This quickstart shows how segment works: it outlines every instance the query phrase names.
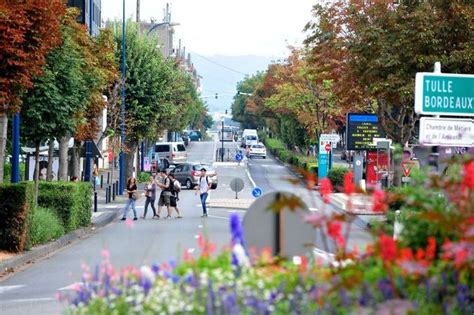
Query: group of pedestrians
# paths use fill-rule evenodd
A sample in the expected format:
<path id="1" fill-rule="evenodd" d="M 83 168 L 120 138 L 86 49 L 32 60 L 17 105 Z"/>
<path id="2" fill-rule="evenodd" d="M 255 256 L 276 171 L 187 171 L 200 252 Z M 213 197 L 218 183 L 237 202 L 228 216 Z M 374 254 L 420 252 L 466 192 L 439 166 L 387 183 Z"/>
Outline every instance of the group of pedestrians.
<path id="1" fill-rule="evenodd" d="M 154 175 L 150 176 L 148 181 L 144 186 L 144 192 L 146 199 L 142 218 L 145 219 L 148 211 L 148 207 L 151 206 L 153 213 L 153 219 L 160 219 L 162 208 L 166 206 L 167 212 L 166 219 L 171 219 L 173 210 L 176 211 L 176 218 L 182 218 L 181 212 L 178 207 L 179 193 L 181 190 L 181 184 L 175 177 L 173 173 L 167 173 L 166 170 L 161 170 L 159 174 L 160 178 L 158 180 Z M 195 189 L 195 194 L 199 194 L 203 212 L 202 217 L 207 217 L 208 213 L 206 204 L 209 193 L 212 186 L 212 181 L 207 175 L 207 170 L 203 168 L 200 175 L 199 182 Z M 137 220 L 137 213 L 135 205 L 135 201 L 139 198 L 139 195 L 136 178 L 132 177 L 127 180 L 127 192 L 128 198 L 123 213 L 122 220 L 126 220 L 127 215 L 130 207 L 132 208 L 134 216 L 133 220 Z M 156 211 L 155 204 L 159 190 L 160 192 L 158 198 L 158 211 Z"/>

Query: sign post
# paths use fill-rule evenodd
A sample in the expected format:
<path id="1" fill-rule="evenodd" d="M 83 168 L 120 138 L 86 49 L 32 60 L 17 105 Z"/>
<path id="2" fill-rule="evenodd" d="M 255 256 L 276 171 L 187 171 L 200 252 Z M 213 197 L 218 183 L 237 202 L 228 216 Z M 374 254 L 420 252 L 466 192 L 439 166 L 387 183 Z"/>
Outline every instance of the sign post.
<path id="1" fill-rule="evenodd" d="M 336 143 L 340 141 L 340 136 L 337 134 L 321 134 L 319 139 L 318 150 L 318 181 L 326 177 L 332 165 L 332 149 Z"/>

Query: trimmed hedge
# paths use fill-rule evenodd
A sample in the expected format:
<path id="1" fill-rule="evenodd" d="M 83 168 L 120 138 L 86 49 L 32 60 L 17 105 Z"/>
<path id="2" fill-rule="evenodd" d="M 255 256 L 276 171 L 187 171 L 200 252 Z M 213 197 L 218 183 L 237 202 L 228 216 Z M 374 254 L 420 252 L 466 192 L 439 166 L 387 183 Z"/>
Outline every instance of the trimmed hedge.
<path id="1" fill-rule="evenodd" d="M 87 226 L 91 224 L 92 195 L 91 188 L 89 183 L 67 182 L 39 182 L 39 188 L 38 205 L 42 207 L 50 209 L 58 216 L 62 223 L 66 233 L 74 230 L 78 228 Z"/>
<path id="2" fill-rule="evenodd" d="M 48 209 L 38 207 L 34 212 L 32 216 L 29 233 L 32 246 L 43 244 L 47 242 L 58 238 L 64 235 L 64 228 L 61 221 L 54 212 Z"/>
<path id="3" fill-rule="evenodd" d="M 337 189 L 341 187 L 343 187 L 344 181 L 344 176 L 349 170 L 347 167 L 335 166 L 328 171 L 328 177 L 331 181 L 332 185 Z"/>
<path id="4" fill-rule="evenodd" d="M 0 249 L 12 252 L 20 252 L 29 247 L 30 246 L 29 235 L 29 225 L 31 218 L 33 212 L 31 208 L 33 204 L 33 186 L 29 183 L 21 183 L 17 184 L 4 184 L 0 185 Z"/>
<path id="5" fill-rule="evenodd" d="M 289 163 L 299 168 L 310 170 L 309 165 L 314 171 L 315 167 L 314 164 L 318 165 L 317 164 L 317 160 L 315 157 L 311 157 L 295 153 L 285 148 L 285 144 L 280 140 L 275 138 L 262 138 L 263 142 L 264 142 L 267 149 L 269 151 L 276 157 L 278 157 L 282 162 Z"/>

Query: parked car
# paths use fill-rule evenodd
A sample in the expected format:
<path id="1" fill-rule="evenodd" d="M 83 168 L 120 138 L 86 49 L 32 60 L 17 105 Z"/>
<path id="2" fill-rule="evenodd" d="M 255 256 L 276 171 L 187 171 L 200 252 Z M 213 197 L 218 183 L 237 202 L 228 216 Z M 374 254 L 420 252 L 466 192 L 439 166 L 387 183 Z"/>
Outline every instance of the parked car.
<path id="1" fill-rule="evenodd" d="M 201 169 L 205 168 L 207 172 L 207 176 L 212 183 L 211 189 L 216 189 L 218 185 L 218 177 L 217 173 L 213 167 L 209 164 L 197 163 L 182 163 L 184 164 L 179 164 L 174 168 L 173 172 L 177 180 L 184 186 L 188 189 L 192 189 L 199 184 Z"/>
<path id="2" fill-rule="evenodd" d="M 189 140 L 192 141 L 202 141 L 202 135 L 200 131 L 194 130 L 192 131 L 190 131 L 189 136 Z"/>
<path id="3" fill-rule="evenodd" d="M 160 160 L 164 168 L 168 168 L 172 164 L 182 163 L 187 161 L 187 154 L 185 146 L 183 142 L 163 142 L 155 144 L 155 152 L 159 154 Z"/>
<path id="4" fill-rule="evenodd" d="M 259 144 L 254 144 L 250 146 L 249 152 L 249 156 L 252 158 L 253 157 L 261 157 L 264 159 L 266 159 L 266 150 L 265 146 L 261 143 L 257 143 Z"/>

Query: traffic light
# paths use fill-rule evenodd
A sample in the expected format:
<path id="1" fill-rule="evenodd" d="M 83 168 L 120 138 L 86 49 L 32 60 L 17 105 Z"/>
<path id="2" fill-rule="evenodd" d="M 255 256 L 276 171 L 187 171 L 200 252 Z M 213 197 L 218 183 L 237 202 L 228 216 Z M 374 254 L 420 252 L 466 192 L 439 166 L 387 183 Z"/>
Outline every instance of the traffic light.
<path id="1" fill-rule="evenodd" d="M 218 93 L 215 93 L 215 99 L 218 99 Z"/>

